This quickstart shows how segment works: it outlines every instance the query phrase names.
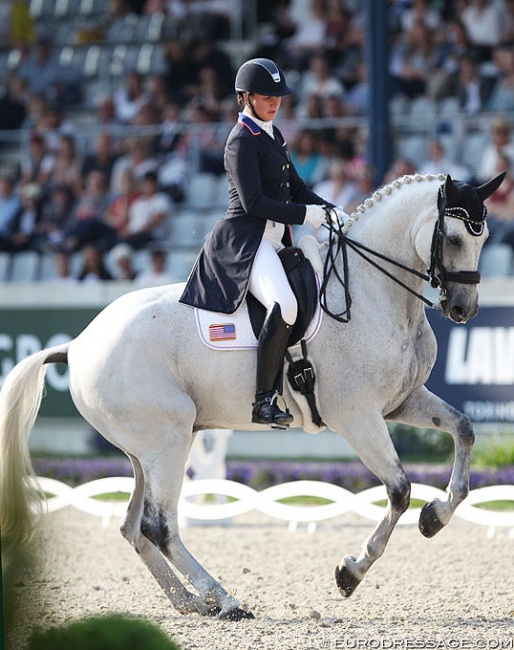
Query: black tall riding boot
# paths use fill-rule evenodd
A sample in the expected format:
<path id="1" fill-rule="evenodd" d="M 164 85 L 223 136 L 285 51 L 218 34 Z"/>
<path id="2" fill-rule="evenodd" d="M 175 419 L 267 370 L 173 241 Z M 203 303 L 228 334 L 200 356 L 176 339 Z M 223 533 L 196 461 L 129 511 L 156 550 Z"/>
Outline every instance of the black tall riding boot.
<path id="1" fill-rule="evenodd" d="M 289 411 L 283 412 L 276 403 L 279 393 L 276 389 L 278 376 L 282 369 L 286 350 L 291 328 L 282 318 L 280 305 L 275 303 L 268 311 L 258 340 L 257 361 L 256 392 L 252 413 L 252 422 L 269 425 L 273 428 L 287 429 L 293 418 Z"/>

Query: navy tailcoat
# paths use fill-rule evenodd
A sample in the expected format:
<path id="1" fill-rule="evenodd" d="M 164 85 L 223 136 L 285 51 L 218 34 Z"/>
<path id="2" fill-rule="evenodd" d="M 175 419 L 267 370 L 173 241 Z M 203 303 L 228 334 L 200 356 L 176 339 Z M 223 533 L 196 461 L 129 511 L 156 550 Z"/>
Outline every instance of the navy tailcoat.
<path id="1" fill-rule="evenodd" d="M 240 114 L 238 122 L 230 132 L 225 147 L 224 162 L 228 180 L 229 202 L 225 215 L 216 224 L 206 240 L 189 277 L 180 302 L 203 309 L 230 314 L 236 311 L 246 296 L 253 261 L 262 239 L 267 220 L 287 225 L 283 241 L 285 246 L 292 245 L 289 225 L 304 224 L 306 204 L 333 205 L 320 197 L 306 186 L 291 162 L 286 142 L 278 128 L 273 127 L 274 139 L 246 115 Z"/>

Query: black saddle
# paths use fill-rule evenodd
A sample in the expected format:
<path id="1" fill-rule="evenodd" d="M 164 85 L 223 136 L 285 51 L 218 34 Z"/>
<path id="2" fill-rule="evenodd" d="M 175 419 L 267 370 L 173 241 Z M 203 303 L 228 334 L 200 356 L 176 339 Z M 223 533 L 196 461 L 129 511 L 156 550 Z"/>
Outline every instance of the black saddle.
<path id="1" fill-rule="evenodd" d="M 283 248 L 278 254 L 298 303 L 298 314 L 297 319 L 291 331 L 288 346 L 296 344 L 303 338 L 310 323 L 315 314 L 318 300 L 318 290 L 315 273 L 311 264 L 301 249 L 294 247 Z M 265 308 L 252 294 L 248 293 L 247 300 L 250 320 L 254 334 L 258 338 L 265 319 L 266 312 Z"/>

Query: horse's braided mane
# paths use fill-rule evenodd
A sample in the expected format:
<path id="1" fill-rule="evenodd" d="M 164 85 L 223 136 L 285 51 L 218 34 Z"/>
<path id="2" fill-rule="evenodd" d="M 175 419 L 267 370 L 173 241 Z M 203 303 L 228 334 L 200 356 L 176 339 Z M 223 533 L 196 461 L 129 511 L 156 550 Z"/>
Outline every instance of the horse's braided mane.
<path id="1" fill-rule="evenodd" d="M 444 181 L 446 177 L 444 174 L 416 174 L 412 175 L 406 175 L 397 178 L 390 183 L 378 189 L 368 198 L 362 203 L 358 205 L 355 210 L 345 222 L 342 231 L 345 235 L 356 220 L 365 212 L 367 208 L 371 208 L 374 204 L 392 193 L 392 191 L 412 182 L 433 181 L 435 180 Z"/>

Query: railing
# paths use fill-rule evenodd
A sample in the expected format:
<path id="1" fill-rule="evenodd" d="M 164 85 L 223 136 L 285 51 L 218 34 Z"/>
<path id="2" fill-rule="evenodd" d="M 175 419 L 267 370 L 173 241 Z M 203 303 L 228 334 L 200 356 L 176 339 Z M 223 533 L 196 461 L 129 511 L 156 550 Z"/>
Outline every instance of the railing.
<path id="1" fill-rule="evenodd" d="M 376 503 L 388 498 L 384 486 L 366 489 L 356 494 L 338 486 L 323 482 L 302 480 L 285 483 L 267 488 L 259 492 L 243 484 L 223 479 L 202 479 L 184 482 L 179 505 L 179 516 L 184 525 L 189 520 L 205 523 L 226 522 L 236 516 L 256 510 L 268 516 L 288 522 L 292 531 L 300 523 L 307 524 L 309 531 L 314 532 L 317 523 L 351 512 L 373 521 L 380 521 L 384 514 L 384 508 Z M 133 478 L 115 477 L 95 480 L 74 488 L 54 479 L 38 477 L 39 488 L 48 495 L 53 495 L 47 500 L 46 512 L 54 512 L 65 507 L 72 506 L 82 511 L 102 518 L 103 525 L 107 525 L 112 517 L 124 517 L 127 506 L 127 501 L 103 501 L 92 497 L 112 493 L 131 493 L 134 486 Z M 457 508 L 455 515 L 467 521 L 488 527 L 490 537 L 496 528 L 510 529 L 514 538 L 514 511 L 497 511 L 475 507 L 480 504 L 501 501 L 514 501 L 514 485 L 497 485 L 472 490 L 464 503 Z M 412 498 L 427 501 L 439 498 L 445 500 L 448 495 L 438 488 L 416 483 L 412 485 Z M 280 502 L 295 497 L 325 499 L 328 503 L 320 505 L 299 505 Z M 399 525 L 417 524 L 421 509 L 412 507 L 400 518 Z M 199 503 L 198 497 L 205 497 Z"/>

